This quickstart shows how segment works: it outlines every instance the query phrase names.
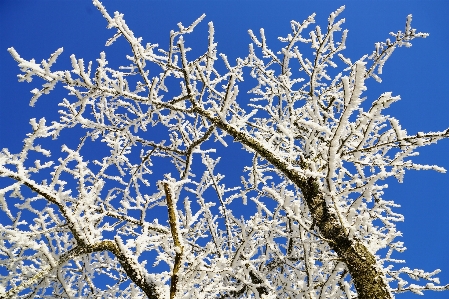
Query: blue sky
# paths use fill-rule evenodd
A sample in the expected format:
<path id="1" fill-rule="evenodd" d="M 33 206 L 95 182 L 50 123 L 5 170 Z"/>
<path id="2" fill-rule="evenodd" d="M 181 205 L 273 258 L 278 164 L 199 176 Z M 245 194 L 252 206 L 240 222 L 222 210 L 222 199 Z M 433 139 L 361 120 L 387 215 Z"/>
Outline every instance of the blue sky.
<path id="1" fill-rule="evenodd" d="M 367 96 L 374 98 L 384 91 L 392 91 L 394 95 L 401 95 L 402 100 L 391 107 L 388 112 L 400 120 L 403 127 L 413 134 L 419 131 L 437 131 L 449 128 L 449 96 L 446 90 L 449 80 L 449 58 L 447 51 L 449 44 L 449 32 L 448 28 L 449 3 L 445 1 L 228 1 L 212 1 L 102 1 L 110 13 L 117 10 L 124 14 L 127 23 L 137 36 L 163 47 L 168 44 L 169 31 L 176 28 L 179 21 L 186 25 L 206 12 L 206 18 L 192 35 L 186 36 L 187 44 L 199 53 L 205 50 L 207 39 L 207 22 L 214 21 L 218 51 L 227 55 L 232 62 L 237 56 L 245 57 L 250 41 L 247 30 L 252 28 L 255 33 L 263 26 L 270 46 L 277 48 L 276 36 L 286 36 L 290 30 L 290 20 L 302 21 L 315 11 L 318 24 L 325 26 L 328 15 L 342 5 L 347 5 L 342 15 L 346 20 L 344 27 L 349 29 L 346 56 L 354 60 L 372 51 L 375 42 L 386 40 L 390 31 L 403 30 L 407 14 L 413 14 L 412 26 L 420 31 L 430 33 L 429 38 L 415 40 L 411 49 L 398 48 L 384 68 L 381 85 L 371 79 L 368 85 Z M 55 1 L 43 0 L 39 1 L 1 0 L 0 5 L 0 148 L 8 147 L 13 153 L 21 149 L 23 136 L 30 130 L 29 119 L 34 118 L 56 119 L 57 104 L 65 95 L 59 91 L 41 98 L 33 109 L 29 106 L 30 90 L 40 86 L 34 81 L 30 84 L 18 82 L 16 76 L 20 71 L 6 49 L 12 46 L 26 59 L 35 58 L 37 62 L 46 59 L 59 47 L 64 47 L 64 53 L 59 57 L 54 69 L 69 69 L 71 53 L 86 61 L 98 59 L 100 51 L 106 51 L 108 61 L 114 66 L 124 61 L 124 55 L 129 53 L 124 39 L 106 49 L 104 44 L 115 32 L 106 29 L 106 22 L 90 1 L 73 0 Z M 449 258 L 446 254 L 449 241 L 449 175 L 428 171 L 413 171 L 407 173 L 403 184 L 390 180 L 385 198 L 392 199 L 403 206 L 398 211 L 405 215 L 405 222 L 397 225 L 404 235 L 402 239 L 408 249 L 405 253 L 395 257 L 407 260 L 407 266 L 431 271 L 437 268 L 444 270 L 438 275 L 443 283 L 449 283 Z M 449 170 L 448 141 L 421 150 L 417 162 L 440 165 Z M 426 292 L 425 298 L 447 298 L 449 293 Z M 232 178 L 232 163 L 220 170 Z M 235 163 L 243 165 L 245 158 L 235 157 Z M 397 296 L 404 299 L 413 298 L 412 294 Z"/>

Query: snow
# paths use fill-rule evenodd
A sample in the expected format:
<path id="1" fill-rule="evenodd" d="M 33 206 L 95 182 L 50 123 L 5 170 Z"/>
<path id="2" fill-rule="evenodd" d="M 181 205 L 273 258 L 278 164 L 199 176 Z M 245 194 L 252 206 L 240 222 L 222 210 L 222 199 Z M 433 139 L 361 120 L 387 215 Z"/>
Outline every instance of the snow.
<path id="1" fill-rule="evenodd" d="M 72 70 L 52 71 L 61 48 L 39 64 L 22 58 L 12 47 L 8 49 L 24 74 L 18 80 L 30 82 L 35 75 L 46 81 L 41 88 L 32 89 L 32 105 L 41 96 L 52 91 L 56 83 L 62 84 L 73 97 L 61 101 L 60 119 L 47 126 L 45 118 L 30 120 L 32 132 L 25 137 L 23 150 L 15 155 L 4 149 L 0 155 L 0 177 L 10 180 L 0 191 L 0 206 L 9 219 L 8 225 L 1 225 L 0 250 L 8 256 L 8 274 L 0 282 L 14 281 L 0 292 L 17 292 L 14 288 L 52 290 L 60 277 L 67 277 L 63 286 L 71 296 L 79 295 L 78 284 L 109 297 L 138 298 L 144 295 L 136 285 L 143 282 L 163 299 L 169 296 L 172 271 L 179 266 L 178 298 L 211 298 L 247 287 L 246 294 L 253 298 L 342 298 L 356 296 L 345 266 L 322 235 L 312 217 L 299 182 L 313 180 L 328 209 L 348 234 L 372 253 L 392 292 L 442 290 L 435 272 L 402 268 L 394 271 L 392 264 L 403 262 L 390 257 L 393 251 L 401 252 L 406 249 L 396 238 L 401 235 L 395 224 L 405 218 L 395 211 L 399 205 L 384 199 L 385 179 L 395 177 L 400 181 L 408 169 L 446 171 L 442 167 L 413 163 L 417 149 L 447 137 L 446 131 L 409 135 L 395 118 L 384 114 L 384 110 L 400 98 L 387 91 L 374 101 L 363 96 L 366 89 L 365 81 L 372 77 L 379 81 L 383 65 L 398 46 L 409 46 L 414 38 L 428 36 L 411 28 L 411 15 L 407 19 L 405 32 L 394 33 L 395 40 L 376 43 L 374 52 L 353 62 L 343 55 L 347 33 L 344 29 L 338 42 L 335 33 L 342 31 L 344 5 L 330 15 L 325 29 L 317 26 L 304 38 L 302 33 L 315 21 L 314 14 L 302 23 L 291 21 L 292 33 L 278 39 L 286 45 L 280 50 L 272 50 L 262 28 L 259 38 L 249 29 L 252 42 L 248 56 L 231 63 L 225 54 L 219 54 L 224 67 L 219 67 L 213 22 L 208 23 L 208 48 L 202 56 L 189 60 L 188 35 L 205 18 L 204 14 L 188 26 L 178 23 L 178 30 L 170 32 L 170 43 L 165 50 L 136 37 L 118 11 L 112 17 L 98 0 L 93 1 L 114 31 L 106 46 L 123 37 L 131 46 L 130 65 L 117 70 L 107 67 L 106 53 L 101 52 L 94 71 L 92 63 L 70 55 Z M 254 156 L 239 186 L 228 186 L 218 168 L 222 144 L 225 148 L 231 137 Z M 49 152 L 39 141 L 75 127 L 85 131 L 84 138 L 107 147 L 107 154 L 85 152 L 84 139 L 75 147 L 62 144 L 60 153 Z M 138 281 L 128 286 L 103 289 L 88 283 L 99 273 L 109 275 L 120 285 L 125 278 L 114 248 L 123 256 Z M 248 102 L 241 101 L 239 85 L 248 70 L 257 83 Z M 256 211 L 249 219 L 240 218 L 232 203 L 241 198 L 247 210 L 254 206 Z M 164 264 L 170 271 L 154 272 L 145 258 L 150 253 L 155 255 L 155 265 Z M 335 78 L 330 78 L 326 68 L 340 68 L 339 58 L 345 65 Z M 424 285 L 409 284 L 403 276 L 431 281 Z M 35 222 L 31 225 L 22 220 L 21 211 L 35 215 Z M 156 64 L 161 72 L 148 79 L 150 64 Z M 27 278 L 46 274 L 46 278 L 37 284 Z M 298 60 L 300 71 L 291 69 L 290 59 Z M 32 206 L 41 201 L 47 204 L 41 211 Z M 179 93 L 172 89 L 172 81 L 178 81 Z M 372 101 L 371 109 L 365 110 L 363 101 Z M 170 163 L 170 167 L 158 167 L 160 160 Z M 66 261 L 65 253 L 80 250 Z M 167 210 L 173 211 L 169 222 L 157 220 L 168 218 Z M 307 53 L 301 43 L 309 44 L 312 49 Z M 32 195 L 21 190 L 31 188 Z M 104 248 L 99 252 L 92 252 L 94 248 Z M 168 203 L 168 190 L 172 201 Z"/>

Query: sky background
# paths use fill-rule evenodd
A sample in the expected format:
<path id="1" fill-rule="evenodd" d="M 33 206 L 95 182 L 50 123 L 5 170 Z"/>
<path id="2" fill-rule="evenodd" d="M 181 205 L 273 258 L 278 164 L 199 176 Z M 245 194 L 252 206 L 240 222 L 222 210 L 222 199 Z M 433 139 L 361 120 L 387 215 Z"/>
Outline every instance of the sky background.
<path id="1" fill-rule="evenodd" d="M 205 12 L 207 18 L 199 25 L 194 33 L 186 37 L 186 44 L 193 48 L 192 55 L 203 52 L 206 48 L 207 38 L 207 23 L 213 20 L 215 27 L 215 40 L 218 44 L 218 51 L 226 54 L 231 61 L 246 55 L 250 39 L 246 31 L 251 28 L 256 34 L 263 26 L 269 44 L 274 50 L 278 44 L 276 38 L 290 33 L 290 20 L 302 21 L 315 11 L 317 23 L 325 28 L 329 14 L 342 5 L 347 5 L 342 17 L 346 18 L 345 28 L 350 29 L 344 54 L 354 61 L 364 54 L 371 53 L 375 42 L 386 40 L 390 31 L 403 30 L 407 14 L 413 14 L 412 27 L 431 34 L 428 38 L 414 40 L 412 48 L 398 48 L 384 67 L 383 82 L 379 84 L 372 79 L 368 82 L 367 100 L 376 98 L 383 92 L 392 91 L 394 95 L 401 95 L 402 100 L 389 108 L 388 113 L 399 119 L 403 127 L 412 135 L 420 131 L 439 131 L 449 127 L 448 57 L 449 35 L 448 25 L 449 1 L 375 1 L 102 1 L 110 14 L 117 10 L 124 14 L 129 27 L 146 42 L 157 43 L 164 48 L 168 46 L 169 30 L 177 28 L 178 21 L 187 26 Z M 0 148 L 9 148 L 12 153 L 21 150 L 23 137 L 30 131 L 29 118 L 46 116 L 47 120 L 57 119 L 58 102 L 65 96 L 62 88 L 49 95 L 41 97 L 34 108 L 29 106 L 30 90 L 41 87 L 36 80 L 29 84 L 17 82 L 18 66 L 6 50 L 12 45 L 21 56 L 27 59 L 34 58 L 39 62 L 60 47 L 65 48 L 52 70 L 71 69 L 69 55 L 74 54 L 85 61 L 98 59 L 100 51 L 105 51 L 110 65 L 119 65 L 129 51 L 123 39 L 107 49 L 103 44 L 116 32 L 106 29 L 106 22 L 90 1 L 51 1 L 47 0 L 33 1 L 1 0 L 0 5 Z M 394 200 L 403 206 L 397 210 L 405 216 L 405 222 L 397 225 L 404 235 L 402 239 L 408 249 L 396 258 L 405 259 L 408 267 L 432 271 L 438 268 L 443 271 L 439 275 L 443 284 L 449 283 L 449 259 L 447 252 L 449 241 L 449 175 L 428 171 L 408 171 L 402 184 L 390 180 L 385 198 Z M 417 162 L 440 165 L 449 170 L 448 141 L 421 150 Z M 219 171 L 231 177 L 234 166 L 246 163 L 246 156 L 233 156 L 233 163 L 225 163 Z M 426 292 L 424 298 L 449 298 L 449 293 Z M 401 299 L 416 298 L 412 293 L 396 296 Z M 245 95 L 241 94 L 241 101 L 245 101 Z"/>

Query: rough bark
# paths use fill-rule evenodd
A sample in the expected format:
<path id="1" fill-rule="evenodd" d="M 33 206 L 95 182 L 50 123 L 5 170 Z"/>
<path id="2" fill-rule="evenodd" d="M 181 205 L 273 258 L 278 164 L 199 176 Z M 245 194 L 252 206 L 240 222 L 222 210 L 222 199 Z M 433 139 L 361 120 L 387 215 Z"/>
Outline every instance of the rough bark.
<path id="1" fill-rule="evenodd" d="M 358 298 L 363 299 L 388 298 L 392 298 L 387 285 L 384 279 L 384 274 L 378 269 L 375 257 L 369 251 L 359 240 L 351 239 L 346 233 L 344 228 L 341 224 L 336 215 L 330 211 L 323 197 L 318 190 L 317 184 L 313 178 L 310 178 L 301 182 L 298 187 L 300 187 L 312 216 L 322 236 L 329 240 L 329 244 L 346 265 L 353 280 L 358 294 Z"/>
<path id="2" fill-rule="evenodd" d="M 168 184 L 166 182 L 164 186 L 168 210 L 169 222 L 173 239 L 174 244 L 176 251 L 173 269 L 171 278 L 170 291 L 170 299 L 175 299 L 178 288 L 179 274 L 178 274 L 181 267 L 183 250 L 183 247 L 179 238 L 178 225 L 177 223 L 176 210 L 171 191 Z"/>
<path id="3" fill-rule="evenodd" d="M 317 184 L 314 178 L 305 178 L 284 161 L 276 157 L 272 152 L 246 133 L 238 131 L 230 125 L 222 121 L 220 118 L 211 116 L 208 112 L 198 107 L 194 107 L 194 111 L 206 118 L 218 127 L 233 137 L 235 140 L 252 149 L 269 162 L 280 171 L 300 189 L 303 195 L 314 222 L 319 229 L 321 235 L 328 241 L 330 246 L 337 254 L 342 261 L 346 264 L 357 291 L 359 299 L 388 299 L 392 298 L 388 285 L 382 272 L 378 269 L 375 257 L 369 251 L 361 241 L 348 236 L 345 232 L 346 231 L 336 215 L 328 206 L 323 196 L 320 192 Z"/>

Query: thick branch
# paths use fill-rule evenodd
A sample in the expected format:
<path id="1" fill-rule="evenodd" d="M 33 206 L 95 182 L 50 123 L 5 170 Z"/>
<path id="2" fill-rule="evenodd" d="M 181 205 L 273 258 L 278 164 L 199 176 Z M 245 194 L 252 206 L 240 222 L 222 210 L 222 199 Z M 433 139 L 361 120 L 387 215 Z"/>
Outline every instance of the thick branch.
<path id="1" fill-rule="evenodd" d="M 146 277 L 146 273 L 142 273 L 140 266 L 135 264 L 135 261 L 131 259 L 121 250 L 119 246 L 111 241 L 104 241 L 99 243 L 104 246 L 99 246 L 99 250 L 108 250 L 114 254 L 124 270 L 128 277 L 146 294 L 147 298 L 152 299 L 158 299 L 156 288 L 155 284 Z"/>
<path id="2" fill-rule="evenodd" d="M 77 246 L 61 256 L 55 267 L 46 266 L 29 280 L 18 286 L 8 291 L 5 298 L 9 298 L 12 296 L 36 283 L 40 279 L 49 274 L 51 270 L 62 265 L 67 261 L 83 254 L 102 251 L 109 251 L 113 253 L 130 279 L 146 294 L 149 299 L 158 299 L 157 293 L 154 283 L 146 279 L 146 275 L 141 271 L 140 267 L 123 252 L 113 241 L 107 240 L 92 244 L 87 244 L 83 239 L 79 232 L 75 229 L 76 225 L 70 221 L 71 217 L 68 216 L 69 211 L 60 201 L 57 196 L 48 190 L 44 190 L 40 185 L 29 179 L 23 178 L 2 169 L 1 173 L 7 173 L 7 176 L 20 182 L 49 201 L 57 205 L 60 209 L 74 237 L 77 242 Z"/>
<path id="3" fill-rule="evenodd" d="M 195 106 L 194 111 L 205 117 L 218 127 L 230 135 L 237 141 L 252 149 L 278 169 L 300 189 L 304 197 L 314 222 L 320 230 L 320 234 L 328 241 L 333 250 L 337 253 L 339 257 L 347 266 L 355 285 L 359 299 L 372 299 L 391 298 L 388 285 L 384 278 L 384 275 L 377 265 L 375 258 L 360 240 L 350 238 L 345 232 L 344 228 L 337 216 L 327 205 L 323 196 L 320 192 L 318 184 L 314 178 L 306 178 L 293 169 L 289 164 L 275 156 L 270 150 L 265 147 L 255 139 L 247 134 L 239 131 L 232 126 L 224 122 L 218 117 L 213 117 L 207 111 Z"/>
<path id="4" fill-rule="evenodd" d="M 20 292 L 36 283 L 40 279 L 41 279 L 47 275 L 53 270 L 58 267 L 60 267 L 70 260 L 85 254 L 94 253 L 92 252 L 108 251 L 114 254 L 130 279 L 143 290 L 149 299 L 157 299 L 158 297 L 153 283 L 149 283 L 145 280 L 143 275 L 134 267 L 133 263 L 119 248 L 115 243 L 109 240 L 105 240 L 89 246 L 78 246 L 61 255 L 55 266 L 47 265 L 30 279 L 11 289 L 6 293 L 4 298 L 10 298 Z"/>
<path id="5" fill-rule="evenodd" d="M 178 223 L 177 221 L 175 204 L 174 204 L 171 191 L 169 185 L 166 183 L 164 183 L 164 189 L 166 196 L 168 211 L 169 221 L 170 225 L 176 253 L 175 258 L 173 270 L 171 278 L 170 293 L 170 299 L 174 299 L 176 295 L 177 290 L 177 286 L 179 279 L 178 273 L 181 267 L 183 250 L 184 249 L 179 238 Z"/>
<path id="6" fill-rule="evenodd" d="M 383 272 L 378 268 L 375 257 L 373 255 L 360 240 L 350 238 L 345 232 L 345 230 L 338 218 L 328 207 L 323 196 L 319 193 L 318 185 L 313 177 L 301 182 L 301 189 L 308 207 L 311 213 L 312 217 L 319 229 L 321 234 L 328 240 L 329 244 L 339 257 L 347 266 L 355 285 L 359 299 L 367 299 L 392 298 L 386 281 L 385 281 Z"/>

